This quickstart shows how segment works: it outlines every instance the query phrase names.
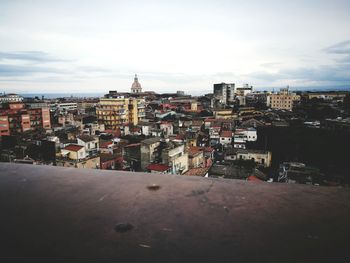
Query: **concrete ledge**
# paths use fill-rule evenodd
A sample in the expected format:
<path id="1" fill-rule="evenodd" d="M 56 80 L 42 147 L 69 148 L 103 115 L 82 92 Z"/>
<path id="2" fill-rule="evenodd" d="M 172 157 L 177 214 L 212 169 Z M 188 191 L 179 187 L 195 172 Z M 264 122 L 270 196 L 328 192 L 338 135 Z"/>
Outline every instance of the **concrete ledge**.
<path id="1" fill-rule="evenodd" d="M 334 262 L 348 260 L 348 250 L 350 242 L 350 189 L 312 186 L 245 182 L 245 181 L 110 171 L 92 170 L 18 164 L 0 163 L 0 242 L 2 262 L 185 262 L 189 261 L 214 262 Z"/>

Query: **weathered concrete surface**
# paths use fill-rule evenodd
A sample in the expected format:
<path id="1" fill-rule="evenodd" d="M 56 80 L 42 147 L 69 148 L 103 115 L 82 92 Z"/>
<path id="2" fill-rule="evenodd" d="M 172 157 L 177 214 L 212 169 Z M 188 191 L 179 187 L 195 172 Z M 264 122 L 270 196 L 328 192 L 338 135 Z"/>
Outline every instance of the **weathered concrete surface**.
<path id="1" fill-rule="evenodd" d="M 135 173 L 40 166 L 0 163 L 0 251 L 1 262 L 188 262 L 328 262 L 349 261 L 350 227 L 350 189 L 318 187 L 312 186 L 262 183 L 258 184 L 242 181 Z"/>

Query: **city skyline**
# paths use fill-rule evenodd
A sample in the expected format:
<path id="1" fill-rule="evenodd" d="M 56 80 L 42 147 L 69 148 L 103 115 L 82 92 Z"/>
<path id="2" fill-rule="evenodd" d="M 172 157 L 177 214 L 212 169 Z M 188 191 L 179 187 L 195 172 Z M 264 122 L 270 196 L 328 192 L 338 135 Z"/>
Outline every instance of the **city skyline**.
<path id="1" fill-rule="evenodd" d="M 178 1 L 174 3 L 164 3 L 164 1 L 136 1 L 125 3 L 121 1 L 72 1 L 63 1 L 59 3 L 36 1 L 29 3 L 18 1 L 1 1 L 0 7 L 0 92 L 35 93 L 53 93 L 104 92 L 110 90 L 129 91 L 132 83 L 132 78 L 135 73 L 139 75 L 143 90 L 152 90 L 159 93 L 182 90 L 190 94 L 211 92 L 213 83 L 233 82 L 239 85 L 248 83 L 259 89 L 288 86 L 292 88 L 307 87 L 350 87 L 350 19 L 348 15 L 350 3 L 342 0 L 332 1 L 296 1 L 292 3 L 284 1 L 221 1 Z"/>

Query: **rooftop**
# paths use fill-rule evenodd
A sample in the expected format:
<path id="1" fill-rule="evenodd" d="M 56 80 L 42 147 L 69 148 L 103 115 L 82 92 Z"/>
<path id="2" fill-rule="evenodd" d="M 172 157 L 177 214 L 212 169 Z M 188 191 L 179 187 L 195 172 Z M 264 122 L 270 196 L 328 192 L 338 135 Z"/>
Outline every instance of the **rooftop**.
<path id="1" fill-rule="evenodd" d="M 208 172 L 210 168 L 211 167 L 200 167 L 198 168 L 194 168 L 190 169 L 185 173 L 182 175 L 189 176 L 199 176 L 204 177 Z"/>
<path id="2" fill-rule="evenodd" d="M 86 135 L 82 135 L 84 136 L 80 136 L 79 139 L 85 142 L 89 142 L 97 140 L 92 136 Z"/>
<path id="3" fill-rule="evenodd" d="M 221 137 L 228 138 L 232 138 L 232 131 L 221 131 L 220 136 Z"/>
<path id="4" fill-rule="evenodd" d="M 66 150 L 76 152 L 85 147 L 83 146 L 72 144 L 71 144 L 67 146 L 63 149 Z"/>
<path id="5" fill-rule="evenodd" d="M 169 170 L 171 167 L 164 164 L 150 164 L 145 168 L 148 170 L 163 172 Z"/>
<path id="6" fill-rule="evenodd" d="M 141 142 L 143 144 L 150 145 L 155 143 L 160 142 L 161 138 L 159 137 L 151 137 L 153 138 L 146 139 Z"/>

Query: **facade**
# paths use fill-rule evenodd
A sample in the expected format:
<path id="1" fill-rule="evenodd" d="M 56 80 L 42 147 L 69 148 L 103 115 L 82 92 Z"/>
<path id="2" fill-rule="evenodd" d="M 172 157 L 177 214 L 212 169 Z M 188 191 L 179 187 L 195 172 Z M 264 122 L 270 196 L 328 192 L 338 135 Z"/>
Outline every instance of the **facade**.
<path id="1" fill-rule="evenodd" d="M 145 100 L 136 98 L 125 98 L 124 96 L 120 96 L 116 98 L 101 98 L 99 103 L 96 109 L 96 113 L 97 117 L 99 123 L 103 123 L 106 129 L 115 129 L 125 124 L 131 124 L 136 125 L 145 118 Z"/>
<path id="2" fill-rule="evenodd" d="M 30 116 L 30 121 L 31 129 L 34 130 L 40 128 L 47 129 L 51 129 L 50 112 L 49 108 L 31 108 L 33 109 L 28 109 L 28 112 Z"/>
<path id="3" fill-rule="evenodd" d="M 10 128 L 9 123 L 8 116 L 0 116 L 0 136 L 6 135 L 10 135 Z"/>
<path id="4" fill-rule="evenodd" d="M 151 163 L 155 162 L 157 157 L 157 152 L 158 148 L 160 145 L 160 138 L 158 137 L 153 137 L 155 138 L 150 138 L 142 141 L 141 144 L 141 170 L 146 170 L 146 167 Z"/>
<path id="5" fill-rule="evenodd" d="M 142 88 L 141 85 L 138 80 L 137 74 L 135 74 L 134 81 L 131 88 L 131 93 L 140 93 L 142 92 Z"/>
<path id="6" fill-rule="evenodd" d="M 21 102 L 23 101 L 23 97 L 20 96 L 16 94 L 4 94 L 6 95 L 1 95 L 0 98 L 0 103 L 8 103 L 17 102 Z"/>
<path id="7" fill-rule="evenodd" d="M 234 83 L 228 84 L 224 83 L 220 83 L 218 84 L 214 84 L 214 98 L 221 101 L 221 103 L 226 104 L 227 104 L 234 101 L 235 85 Z"/>
<path id="8" fill-rule="evenodd" d="M 183 152 L 185 149 L 183 144 L 178 144 L 171 142 L 171 143 L 167 145 L 167 147 L 163 150 L 161 155 L 162 157 L 162 163 L 167 165 L 171 167 L 172 174 L 181 174 L 187 171 L 188 169 L 188 153 Z"/>
<path id="9" fill-rule="evenodd" d="M 50 113 L 47 108 L 26 109 L 24 104 L 16 102 L 17 103 L 9 103 L 7 107 L 0 110 L 1 123 L 0 127 L 1 135 L 12 135 L 17 134 L 31 130 L 35 130 L 40 128 L 45 129 L 51 129 Z"/>
<path id="10" fill-rule="evenodd" d="M 92 156 L 96 155 L 99 151 L 99 141 L 98 137 L 88 136 L 89 135 L 85 135 L 77 138 L 77 144 L 84 147 L 85 148 L 86 156 Z"/>
<path id="11" fill-rule="evenodd" d="M 70 111 L 77 110 L 77 106 L 78 107 L 76 102 L 64 102 L 62 103 L 54 103 L 50 104 L 50 110 L 53 111 L 58 111 L 60 113 L 64 113 Z"/>
<path id="12" fill-rule="evenodd" d="M 199 147 L 190 147 L 188 152 L 189 164 L 189 169 L 202 167 L 205 166 L 206 161 L 205 158 L 204 153 L 204 149 Z"/>
<path id="13" fill-rule="evenodd" d="M 98 156 L 89 157 L 87 154 L 84 146 L 74 144 L 70 144 L 63 149 L 61 149 L 61 152 L 59 156 L 57 156 L 56 160 L 57 166 L 70 167 L 80 168 L 95 169 L 99 169 L 100 167 L 100 157 Z"/>
<path id="14" fill-rule="evenodd" d="M 236 149 L 236 154 L 232 156 L 233 160 L 250 160 L 254 161 L 257 165 L 260 165 L 264 167 L 271 167 L 272 155 L 270 151 L 250 150 L 246 149 L 238 149 L 237 151 Z"/>
<path id="15" fill-rule="evenodd" d="M 169 141 L 168 139 L 164 139 L 157 137 L 142 140 L 141 145 L 141 171 L 149 170 L 147 167 L 151 164 L 162 164 L 170 167 L 170 173 L 175 174 L 182 174 L 188 170 L 188 153 L 185 153 L 185 145 L 174 141 Z"/>
<path id="16" fill-rule="evenodd" d="M 235 90 L 235 95 L 237 96 L 241 96 L 245 97 L 246 96 L 253 91 L 253 87 L 248 85 L 249 84 L 245 84 L 241 87 L 237 87 Z"/>
<path id="17" fill-rule="evenodd" d="M 220 143 L 224 145 L 231 145 L 232 143 L 232 131 L 221 131 L 220 136 Z"/>
<path id="18" fill-rule="evenodd" d="M 271 107 L 273 109 L 277 109 L 282 110 L 282 109 L 292 111 L 294 102 L 299 101 L 300 101 L 300 96 L 295 93 L 293 93 L 289 92 L 289 87 L 282 89 L 278 93 L 274 94 L 270 94 L 267 98 L 267 106 Z"/>
<path id="19" fill-rule="evenodd" d="M 214 117 L 217 119 L 233 119 L 237 117 L 237 114 L 233 113 L 233 110 L 231 109 L 218 109 L 214 111 Z"/>

